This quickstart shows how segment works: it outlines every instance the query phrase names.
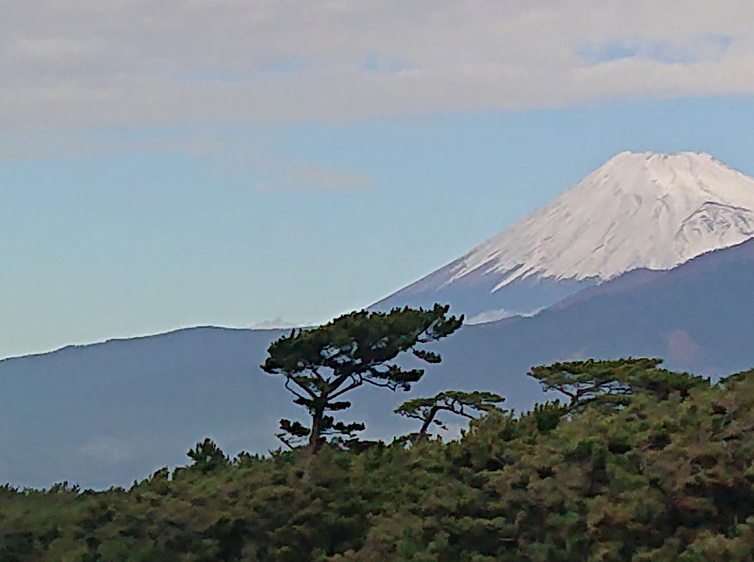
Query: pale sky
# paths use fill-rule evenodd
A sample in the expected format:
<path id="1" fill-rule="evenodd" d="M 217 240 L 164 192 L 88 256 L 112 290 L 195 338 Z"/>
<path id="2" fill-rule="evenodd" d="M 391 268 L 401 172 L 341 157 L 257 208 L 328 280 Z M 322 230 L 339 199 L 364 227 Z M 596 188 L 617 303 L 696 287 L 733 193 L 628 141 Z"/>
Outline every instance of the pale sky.
<path id="1" fill-rule="evenodd" d="M 0 0 L 0 357 L 50 350 L 64 345 L 153 333 L 198 324 L 242 326 L 321 322 L 350 309 L 364 307 L 450 261 L 544 203 L 622 150 L 705 151 L 751 175 L 754 170 L 754 2 L 717 0 L 543 0 L 361 0 L 357 2 L 304 0 L 37 0 Z"/>

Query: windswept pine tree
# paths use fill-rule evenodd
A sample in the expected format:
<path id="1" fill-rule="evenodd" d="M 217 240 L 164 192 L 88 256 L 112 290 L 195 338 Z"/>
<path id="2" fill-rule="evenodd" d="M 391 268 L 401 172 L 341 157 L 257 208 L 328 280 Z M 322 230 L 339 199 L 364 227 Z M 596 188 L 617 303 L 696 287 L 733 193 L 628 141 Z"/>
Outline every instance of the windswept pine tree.
<path id="1" fill-rule="evenodd" d="M 475 419 L 481 413 L 499 409 L 499 405 L 505 400 L 502 396 L 484 391 L 465 392 L 461 391 L 443 391 L 432 397 L 426 398 L 417 398 L 405 402 L 394 411 L 398 414 L 410 418 L 420 420 L 422 424 L 419 431 L 419 435 L 426 435 L 432 424 L 447 429 L 445 425 L 441 420 L 437 419 L 437 415 L 443 412 L 451 413 L 471 420 Z"/>
<path id="2" fill-rule="evenodd" d="M 285 388 L 294 396 L 294 402 L 306 409 L 312 421 L 308 428 L 300 422 L 283 419 L 280 423 L 281 431 L 280 438 L 288 445 L 308 439 L 307 449 L 310 456 L 314 456 L 326 435 L 350 436 L 364 428 L 363 424 L 338 421 L 327 413 L 347 410 L 352 403 L 341 399 L 344 395 L 365 384 L 392 390 L 408 391 L 424 374 L 424 370 L 403 368 L 395 359 L 407 352 L 427 363 L 440 363 L 440 355 L 422 347 L 450 335 L 462 325 L 463 317 L 448 316 L 449 307 L 437 304 L 431 309 L 395 309 L 386 313 L 361 311 L 344 315 L 318 328 L 295 330 L 271 344 L 268 350 L 269 356 L 261 367 L 265 372 L 284 377 Z"/>
<path id="3" fill-rule="evenodd" d="M 546 366 L 533 367 L 528 375 L 539 381 L 544 391 L 556 391 L 568 398 L 568 409 L 572 411 L 580 409 L 592 404 L 601 404 L 611 408 L 628 404 L 631 396 L 637 392 L 644 391 L 666 397 L 675 392 L 685 396 L 694 388 L 710 385 L 708 379 L 687 373 L 680 373 L 660 368 L 662 359 L 638 358 L 628 358 L 616 360 L 592 360 L 558 363 Z"/>

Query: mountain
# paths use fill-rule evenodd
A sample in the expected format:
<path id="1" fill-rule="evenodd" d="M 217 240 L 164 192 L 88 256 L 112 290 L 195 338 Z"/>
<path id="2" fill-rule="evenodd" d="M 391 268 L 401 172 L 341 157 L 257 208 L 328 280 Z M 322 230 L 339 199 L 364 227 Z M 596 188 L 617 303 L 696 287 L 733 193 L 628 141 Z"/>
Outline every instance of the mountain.
<path id="1" fill-rule="evenodd" d="M 277 383 L 255 368 L 264 360 L 266 347 L 284 331 L 268 330 L 233 330 L 207 327 L 183 330 L 155 336 L 68 347 L 54 352 L 0 361 L 0 480 L 27 486 L 48 486 L 54 482 L 66 480 L 94 487 L 130 484 L 134 479 L 144 477 L 159 466 L 184 462 L 185 452 L 206 434 L 216 436 L 229 450 L 252 446 L 262 452 L 277 445 L 271 432 L 280 417 L 296 411 Z"/>
<path id="2" fill-rule="evenodd" d="M 616 156 L 546 205 L 449 264 L 373 305 L 372 309 L 387 309 L 397 306 L 430 306 L 435 302 L 451 303 L 454 311 L 465 313 L 471 323 L 492 320 L 516 314 L 531 314 L 587 287 L 609 280 L 634 269 L 668 270 L 705 252 L 731 246 L 754 237 L 754 180 L 707 155 L 694 153 L 664 154 L 624 152 Z"/>
<path id="3" fill-rule="evenodd" d="M 486 375 L 474 378 L 475 385 L 497 368 L 501 378 L 514 383 L 516 373 L 521 373 L 532 365 L 567 360 L 637 356 L 662 357 L 669 367 L 714 377 L 754 367 L 754 239 L 729 248 L 706 253 L 669 271 L 634 270 L 608 282 L 584 290 L 531 317 L 516 317 L 466 328 L 446 344 L 459 352 L 444 352 L 446 360 L 439 370 L 459 371 L 462 362 L 478 356 L 473 367 Z M 507 388 L 508 392 L 526 393 L 524 386 Z M 437 378 L 448 376 L 440 372 Z"/>
<path id="4" fill-rule="evenodd" d="M 262 453 L 279 446 L 274 437 L 279 418 L 300 415 L 279 380 L 259 370 L 269 344 L 285 332 L 280 330 L 235 330 L 207 327 L 182 330 L 162 335 L 64 349 L 51 353 L 0 361 L 0 481 L 29 486 L 45 486 L 65 480 L 96 488 L 128 484 L 163 466 L 185 463 L 185 452 L 205 436 L 212 436 L 227 453 L 244 449 Z M 535 382 L 525 375 L 532 365 L 589 357 L 650 356 L 665 357 L 669 367 L 715 376 L 754 367 L 754 240 L 726 249 L 709 252 L 669 271 L 635 270 L 574 295 L 531 317 L 518 317 L 466 327 L 435 346 L 445 360 L 439 365 L 432 365 L 410 395 L 363 387 L 348 396 L 355 403 L 344 419 L 366 421 L 369 437 L 386 438 L 416 429 L 414 424 L 390 412 L 407 397 L 427 395 L 446 389 L 487 389 L 506 395 L 506 407 L 522 410 L 544 397 Z"/>

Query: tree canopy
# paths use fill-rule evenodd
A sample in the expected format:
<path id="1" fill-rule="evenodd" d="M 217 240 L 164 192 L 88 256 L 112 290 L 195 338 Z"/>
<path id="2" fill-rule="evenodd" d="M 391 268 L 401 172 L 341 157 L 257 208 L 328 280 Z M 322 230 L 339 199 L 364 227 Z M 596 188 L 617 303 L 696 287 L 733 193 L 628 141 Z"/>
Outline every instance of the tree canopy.
<path id="1" fill-rule="evenodd" d="M 63 484 L 42 491 L 0 487 L 0 559 L 4 562 L 371 562 L 746 562 L 754 560 L 754 370 L 713 383 L 706 381 L 689 386 L 683 372 L 672 377 L 657 364 L 631 376 L 630 391 L 612 396 L 621 402 L 582 401 L 577 408 L 551 401 L 520 415 L 496 409 L 474 419 L 460 439 L 397 440 L 363 449 L 344 449 L 333 443 L 323 443 L 309 480 L 302 477 L 309 459 L 304 449 L 274 451 L 265 456 L 242 454 L 230 459 L 210 441 L 202 441 L 190 453 L 190 467 L 159 471 L 129 488 L 94 492 Z M 601 372 L 607 364 L 569 364 L 568 373 Z M 621 372 L 634 372 L 636 360 L 612 363 Z"/>
<path id="2" fill-rule="evenodd" d="M 528 375 L 538 380 L 545 391 L 556 391 L 568 398 L 568 409 L 573 410 L 581 409 L 590 404 L 599 404 L 609 407 L 618 407 L 628 404 L 630 396 L 639 391 L 650 392 L 665 397 L 674 392 L 679 392 L 685 396 L 692 389 L 702 385 L 709 385 L 708 380 L 695 375 L 670 371 L 659 367 L 662 363 L 662 359 L 642 358 L 627 358 L 615 360 L 592 360 L 553 363 L 553 365 L 533 367 Z"/>
<path id="3" fill-rule="evenodd" d="M 425 398 L 416 398 L 405 402 L 394 411 L 398 414 L 410 418 L 416 419 L 422 422 L 419 435 L 426 435 L 430 426 L 434 424 L 447 429 L 443 422 L 435 417 L 442 412 L 448 412 L 471 420 L 476 417 L 473 413 L 489 412 L 499 408 L 499 404 L 505 400 L 502 396 L 490 392 L 482 391 L 467 392 L 459 391 L 443 391 L 433 397 Z"/>
<path id="4" fill-rule="evenodd" d="M 350 436 L 363 428 L 363 424 L 341 422 L 326 413 L 347 410 L 352 403 L 340 399 L 347 393 L 365 384 L 389 389 L 406 391 L 425 374 L 421 368 L 406 368 L 395 361 L 398 356 L 407 352 L 426 363 L 440 363 L 440 355 L 423 347 L 450 335 L 462 325 L 463 317 L 448 316 L 449 306 L 436 305 L 430 310 L 403 308 L 385 312 L 360 311 L 344 315 L 320 327 L 296 330 L 272 343 L 262 369 L 267 373 L 285 377 L 285 388 L 294 395 L 294 402 L 306 409 L 311 419 L 311 424 L 308 428 L 299 422 L 283 419 L 280 426 L 282 431 L 279 437 L 290 446 L 307 437 L 309 454 L 314 454 L 327 434 Z"/>

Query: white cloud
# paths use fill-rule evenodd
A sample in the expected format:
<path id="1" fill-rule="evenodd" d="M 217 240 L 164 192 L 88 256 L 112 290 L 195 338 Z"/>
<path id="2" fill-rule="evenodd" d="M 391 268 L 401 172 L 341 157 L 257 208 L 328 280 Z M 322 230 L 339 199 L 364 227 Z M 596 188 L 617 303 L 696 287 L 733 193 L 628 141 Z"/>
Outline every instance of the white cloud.
<path id="1" fill-rule="evenodd" d="M 111 437 L 99 436 L 94 438 L 84 446 L 79 449 L 79 453 L 83 454 L 97 461 L 109 464 L 114 464 L 127 461 L 133 456 L 133 448 L 132 444 L 122 439 Z"/>
<path id="2" fill-rule="evenodd" d="M 263 321 L 255 324 L 250 327 L 253 329 L 285 329 L 301 327 L 301 324 L 292 323 L 285 320 L 279 316 L 274 319 Z"/>
<path id="3" fill-rule="evenodd" d="M 670 360 L 681 366 L 686 366 L 691 365 L 693 361 L 699 354 L 699 346 L 695 343 L 687 331 L 678 330 L 665 335 L 665 340 L 667 347 L 667 355 Z"/>
<path id="4" fill-rule="evenodd" d="M 338 0 L 109 0 L 41 0 L 36 2 L 0 1 L 0 127 L 11 128 L 146 126 L 194 122 L 270 122 L 359 119 L 372 116 L 497 108 L 516 109 L 559 106 L 609 98 L 739 94 L 754 94 L 754 3 L 737 0 L 545 0 L 535 3 L 525 0 L 363 0 L 355 3 Z"/>
<path id="5" fill-rule="evenodd" d="M 516 315 L 502 309 L 492 309 L 478 314 L 464 321 L 466 325 L 473 325 L 494 322 L 502 319 L 511 317 Z"/>

